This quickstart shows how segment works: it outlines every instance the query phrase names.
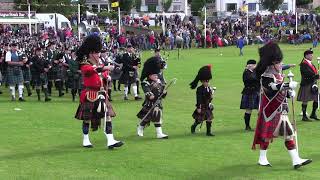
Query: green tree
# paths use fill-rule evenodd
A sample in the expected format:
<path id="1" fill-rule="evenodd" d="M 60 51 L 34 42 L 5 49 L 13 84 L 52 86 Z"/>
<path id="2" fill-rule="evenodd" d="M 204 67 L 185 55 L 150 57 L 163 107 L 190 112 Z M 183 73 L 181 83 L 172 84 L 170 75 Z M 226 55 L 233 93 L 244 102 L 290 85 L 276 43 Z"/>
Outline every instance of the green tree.
<path id="1" fill-rule="evenodd" d="M 279 7 L 283 2 L 283 0 L 260 0 L 260 1 L 263 6 L 264 7 L 270 11 L 273 12 L 278 9 L 279 9 Z"/>
<path id="2" fill-rule="evenodd" d="M 140 12 L 140 8 L 142 3 L 141 0 L 135 0 L 135 7 L 138 12 Z"/>
<path id="3" fill-rule="evenodd" d="M 71 1 L 69 0 L 55 0 L 53 4 L 52 0 L 30 0 L 31 8 L 32 11 L 36 11 L 38 13 L 60 13 L 67 16 L 77 12 L 77 4 L 71 4 Z M 27 1 L 25 0 L 14 0 L 15 4 L 15 9 L 18 10 L 27 11 L 28 9 Z M 80 4 L 84 5 L 85 0 L 80 0 Z M 83 5 L 82 8 L 83 10 Z"/>
<path id="4" fill-rule="evenodd" d="M 130 12 L 134 5 L 134 1 L 132 0 L 120 0 L 119 2 L 120 10 L 123 11 L 127 12 L 128 13 Z"/>
<path id="5" fill-rule="evenodd" d="M 312 3 L 312 0 L 298 0 L 296 1 L 297 5 L 303 5 L 307 4 Z"/>
<path id="6" fill-rule="evenodd" d="M 165 0 L 164 5 L 164 10 L 167 11 L 169 11 L 167 10 L 171 7 L 172 1 L 172 0 Z"/>
<path id="7" fill-rule="evenodd" d="M 191 10 L 193 15 L 199 15 L 201 10 L 205 5 L 206 3 L 211 2 L 213 1 L 211 0 L 189 0 L 188 2 L 192 3 L 191 4 Z"/>

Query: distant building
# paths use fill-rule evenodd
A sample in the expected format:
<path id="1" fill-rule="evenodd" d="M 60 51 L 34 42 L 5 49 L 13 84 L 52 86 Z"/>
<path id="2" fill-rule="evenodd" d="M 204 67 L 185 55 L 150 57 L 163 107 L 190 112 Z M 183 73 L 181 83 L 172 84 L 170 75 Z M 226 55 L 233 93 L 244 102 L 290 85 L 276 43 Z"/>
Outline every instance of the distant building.
<path id="1" fill-rule="evenodd" d="M 259 2 L 261 1 L 259 0 L 216 0 L 216 8 L 217 12 L 228 12 L 237 11 L 242 8 L 244 1 L 247 5 L 248 3 L 248 9 L 249 13 L 264 12 L 268 12 Z M 295 12 L 295 4 L 296 0 L 284 0 L 282 4 L 276 12 L 284 12 L 282 11 L 291 12 Z"/>
<path id="2" fill-rule="evenodd" d="M 89 8 L 90 11 L 96 12 L 100 12 L 101 10 L 108 9 L 110 8 L 109 4 L 109 0 L 86 0 L 86 4 Z"/>
<path id="3" fill-rule="evenodd" d="M 189 15 L 190 11 L 187 2 L 187 0 L 172 0 L 172 3 L 170 7 L 167 12 L 182 12 L 186 13 L 186 11 Z M 140 10 L 143 11 L 148 11 L 148 6 L 153 5 L 157 6 L 156 7 L 156 10 L 159 12 L 163 11 L 163 6 L 164 0 L 141 0 L 141 6 Z"/>
<path id="4" fill-rule="evenodd" d="M 0 0 L 0 10 L 14 10 L 14 6 L 15 6 L 14 0 Z"/>

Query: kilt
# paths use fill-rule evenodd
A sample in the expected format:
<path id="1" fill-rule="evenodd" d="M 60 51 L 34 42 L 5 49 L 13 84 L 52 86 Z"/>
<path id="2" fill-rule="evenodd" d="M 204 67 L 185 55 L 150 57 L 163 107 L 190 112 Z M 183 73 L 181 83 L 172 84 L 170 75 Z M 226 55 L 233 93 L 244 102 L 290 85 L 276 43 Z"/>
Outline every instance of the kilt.
<path id="1" fill-rule="evenodd" d="M 94 108 L 96 107 L 95 104 L 95 102 L 91 102 L 86 99 L 85 102 L 79 104 L 77 111 L 75 115 L 75 118 L 79 120 L 96 120 L 100 119 L 104 117 L 104 115 L 98 114 Z M 115 113 L 110 103 L 106 99 L 107 109 L 107 116 L 115 117 Z"/>
<path id="2" fill-rule="evenodd" d="M 161 124 L 162 114 L 162 108 L 158 107 L 155 107 L 152 111 L 144 120 L 146 122 L 151 122 L 149 121 L 156 122 L 160 122 Z M 148 112 L 151 108 L 151 107 L 144 106 L 139 112 L 137 115 L 138 118 L 142 120 L 147 114 Z"/>
<path id="3" fill-rule="evenodd" d="M 52 77 L 50 78 L 54 78 L 51 80 L 63 80 L 64 78 L 64 73 L 62 67 L 61 67 L 57 65 L 56 65 L 52 67 Z"/>
<path id="4" fill-rule="evenodd" d="M 241 100 L 240 109 L 258 109 L 259 105 L 259 94 L 257 93 L 253 93 L 255 94 L 243 94 Z"/>
<path id="5" fill-rule="evenodd" d="M 69 73 L 67 80 L 67 87 L 73 89 L 82 89 L 82 81 L 81 74 L 74 74 L 70 75 Z"/>
<path id="6" fill-rule="evenodd" d="M 31 77 L 31 75 L 30 68 L 27 68 L 23 69 L 23 74 L 24 82 L 30 82 L 31 80 L 32 75 Z"/>
<path id="7" fill-rule="evenodd" d="M 312 89 L 313 84 L 311 84 L 304 86 L 300 86 L 297 97 L 297 101 L 307 102 L 308 101 L 318 101 L 318 95 L 316 93 L 312 93 L 311 89 Z"/>
<path id="8" fill-rule="evenodd" d="M 253 144 L 252 149 L 255 149 L 255 145 L 258 144 L 260 144 L 264 142 L 268 142 L 274 138 L 275 138 L 274 133 L 279 123 L 281 113 L 277 113 L 275 117 L 271 120 L 267 122 L 265 121 L 263 117 L 263 113 L 260 112 L 259 115 L 255 131 L 255 135 Z"/>
<path id="9" fill-rule="evenodd" d="M 50 68 L 47 74 L 47 78 L 49 82 L 50 81 L 55 80 L 55 73 L 52 68 Z"/>
<path id="10" fill-rule="evenodd" d="M 21 67 L 15 66 L 8 66 L 7 71 L 7 79 L 9 86 L 20 85 L 18 84 L 22 85 L 24 81 L 23 77 L 23 73 Z"/>
<path id="11" fill-rule="evenodd" d="M 36 75 L 32 76 L 32 79 L 34 86 L 40 87 L 48 84 L 48 80 L 47 75 L 46 73 L 41 73 L 40 75 Z"/>
<path id="12" fill-rule="evenodd" d="M 203 108 L 201 113 L 196 112 L 198 111 L 197 110 L 196 108 L 195 110 L 192 115 L 192 116 L 195 120 L 195 121 L 199 122 L 208 121 L 212 121 L 213 117 L 213 112 L 212 110 L 207 108 L 207 109 L 204 110 L 204 109 Z M 204 111 L 204 114 L 203 112 Z"/>
<path id="13" fill-rule="evenodd" d="M 126 84 L 124 85 L 136 83 L 137 81 L 138 75 L 137 71 L 127 71 L 129 72 L 124 72 L 121 76 L 119 80 L 120 85 L 121 84 Z"/>
<path id="14" fill-rule="evenodd" d="M 116 67 L 111 73 L 110 75 L 112 80 L 119 80 L 123 72 L 122 73 L 121 69 L 118 68 L 120 67 Z"/>

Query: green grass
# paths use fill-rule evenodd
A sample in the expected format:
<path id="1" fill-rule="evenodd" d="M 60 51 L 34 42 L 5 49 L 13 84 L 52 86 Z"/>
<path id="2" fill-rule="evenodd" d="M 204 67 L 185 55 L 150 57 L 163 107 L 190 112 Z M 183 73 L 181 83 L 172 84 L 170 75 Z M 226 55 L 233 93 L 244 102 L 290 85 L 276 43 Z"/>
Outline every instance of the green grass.
<path id="1" fill-rule="evenodd" d="M 116 139 L 122 140 L 126 143 L 122 148 L 110 151 L 106 149 L 106 140 L 102 131 L 91 133 L 91 141 L 96 146 L 92 149 L 85 149 L 81 147 L 82 139 L 81 122 L 73 119 L 78 103 L 73 103 L 69 93 L 63 98 L 59 98 L 54 94 L 50 103 L 37 102 L 36 97 L 26 98 L 26 103 L 11 102 L 8 90 L 2 87 L 4 94 L 0 96 L 0 179 L 129 179 L 158 180 L 229 179 L 316 179 L 320 176 L 319 167 L 320 154 L 319 149 L 320 145 L 319 122 L 301 123 L 300 117 L 296 115 L 298 121 L 300 153 L 302 157 L 312 158 L 315 162 L 297 171 L 292 169 L 290 157 L 286 150 L 282 139 L 276 139 L 270 146 L 268 157 L 274 167 L 268 168 L 256 166 L 259 151 L 251 151 L 254 132 L 244 132 L 243 112 L 239 108 L 242 87 L 242 74 L 246 61 L 251 58 L 258 59 L 257 46 L 247 46 L 243 57 L 238 57 L 238 49 L 232 47 L 217 49 L 202 49 L 182 50 L 179 61 L 177 57 L 177 51 L 170 52 L 168 67 L 165 73 L 167 80 L 174 78 L 178 79 L 177 83 L 168 90 L 168 95 L 164 102 L 164 121 L 163 130 L 171 137 L 167 140 L 159 140 L 155 138 L 155 130 L 153 126 L 147 127 L 144 138 L 137 138 L 136 133 L 137 120 L 136 115 L 140 109 L 142 101 L 136 102 L 132 100 L 124 103 L 122 92 L 113 92 L 113 103 L 117 116 L 114 120 L 114 132 Z M 191 115 L 194 109 L 195 101 L 195 93 L 188 86 L 195 76 L 200 67 L 209 63 L 213 65 L 213 78 L 211 85 L 216 86 L 217 90 L 214 99 L 215 109 L 214 130 L 216 137 L 206 137 L 204 133 L 205 126 L 195 135 L 190 135 L 190 126 L 193 122 Z M 310 44 L 301 46 L 282 45 L 285 63 L 300 63 L 304 49 L 310 48 Z M 299 67 L 292 69 L 296 80 L 300 81 Z M 253 128 L 256 120 L 256 110 L 251 121 Z M 300 103 L 296 103 L 296 112 L 300 114 Z M 151 56 L 150 51 L 144 53 L 144 57 Z M 314 57 L 320 56 L 316 49 Z M 14 108 L 21 108 L 21 111 L 15 111 Z M 308 108 L 310 115 L 311 103 Z"/>

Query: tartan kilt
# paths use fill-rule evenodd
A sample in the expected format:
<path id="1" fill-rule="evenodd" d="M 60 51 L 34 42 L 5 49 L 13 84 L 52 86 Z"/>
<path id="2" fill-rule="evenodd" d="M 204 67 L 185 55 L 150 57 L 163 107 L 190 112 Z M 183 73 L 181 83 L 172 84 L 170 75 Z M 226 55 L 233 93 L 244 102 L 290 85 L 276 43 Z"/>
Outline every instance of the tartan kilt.
<path id="1" fill-rule="evenodd" d="M 158 107 L 155 107 L 152 113 L 151 111 L 148 116 L 143 120 L 146 122 L 151 122 L 149 121 L 156 122 L 161 122 L 162 114 L 162 108 Z M 137 117 L 142 120 L 147 114 L 151 108 L 151 107 L 144 106 L 139 112 L 138 111 Z"/>
<path id="2" fill-rule="evenodd" d="M 273 138 L 276 138 L 276 136 L 274 136 L 274 131 L 275 131 L 280 120 L 281 112 L 277 113 L 273 119 L 267 122 L 264 120 L 262 112 L 259 112 L 259 116 L 257 122 L 256 128 L 255 131 L 255 135 L 253 144 L 252 148 L 255 149 L 255 145 L 258 144 L 260 144 L 264 142 L 268 142 L 270 140 L 272 141 Z"/>
<path id="3" fill-rule="evenodd" d="M 86 99 L 85 102 L 79 104 L 77 111 L 75 115 L 75 118 L 79 120 L 94 120 L 104 118 L 104 115 L 98 114 L 95 109 L 96 108 L 95 103 L 96 102 L 91 102 Z M 109 101 L 106 100 L 107 112 L 107 116 L 113 117 L 117 116 L 116 115 Z"/>
<path id="4" fill-rule="evenodd" d="M 27 68 L 23 70 L 23 74 L 24 82 L 30 82 L 32 78 L 31 73 L 29 68 Z"/>
<path id="5" fill-rule="evenodd" d="M 195 109 L 192 115 L 192 116 L 195 120 L 195 121 L 199 122 L 208 121 L 212 121 L 213 117 L 213 111 L 209 109 L 203 110 L 201 110 L 205 112 L 203 113 L 199 113 L 198 114 L 197 109 Z"/>
<path id="6" fill-rule="evenodd" d="M 23 73 L 21 67 L 13 66 L 8 66 L 7 71 L 7 81 L 10 86 L 19 84 L 23 84 L 24 80 L 23 77 Z"/>
<path id="7" fill-rule="evenodd" d="M 50 81 L 55 80 L 55 74 L 52 68 L 50 68 L 47 74 L 47 79 Z"/>
<path id="8" fill-rule="evenodd" d="M 119 83 L 122 84 L 132 84 L 137 82 L 138 75 L 137 71 L 130 71 L 122 73 L 121 78 L 120 76 Z"/>
<path id="9" fill-rule="evenodd" d="M 297 101 L 307 102 L 308 101 L 318 101 L 318 97 L 316 93 L 312 93 L 312 85 L 314 84 L 310 84 L 305 86 L 300 86 L 297 97 Z"/>
<path id="10" fill-rule="evenodd" d="M 53 73 L 54 71 L 53 76 L 54 80 L 64 80 L 64 73 L 62 67 L 56 66 L 57 67 L 53 67 Z"/>
<path id="11" fill-rule="evenodd" d="M 257 93 L 253 93 L 255 94 L 243 94 L 241 99 L 240 108 L 241 109 L 258 109 L 259 105 L 259 94 Z"/>
<path id="12" fill-rule="evenodd" d="M 67 79 L 67 87 L 73 89 L 80 89 L 82 88 L 82 84 L 81 75 L 69 75 Z"/>
<path id="13" fill-rule="evenodd" d="M 32 76 L 32 79 L 34 86 L 39 86 L 37 87 L 41 86 L 46 85 L 48 84 L 48 80 L 47 75 L 46 73 L 41 73 L 40 75 L 36 75 Z"/>

